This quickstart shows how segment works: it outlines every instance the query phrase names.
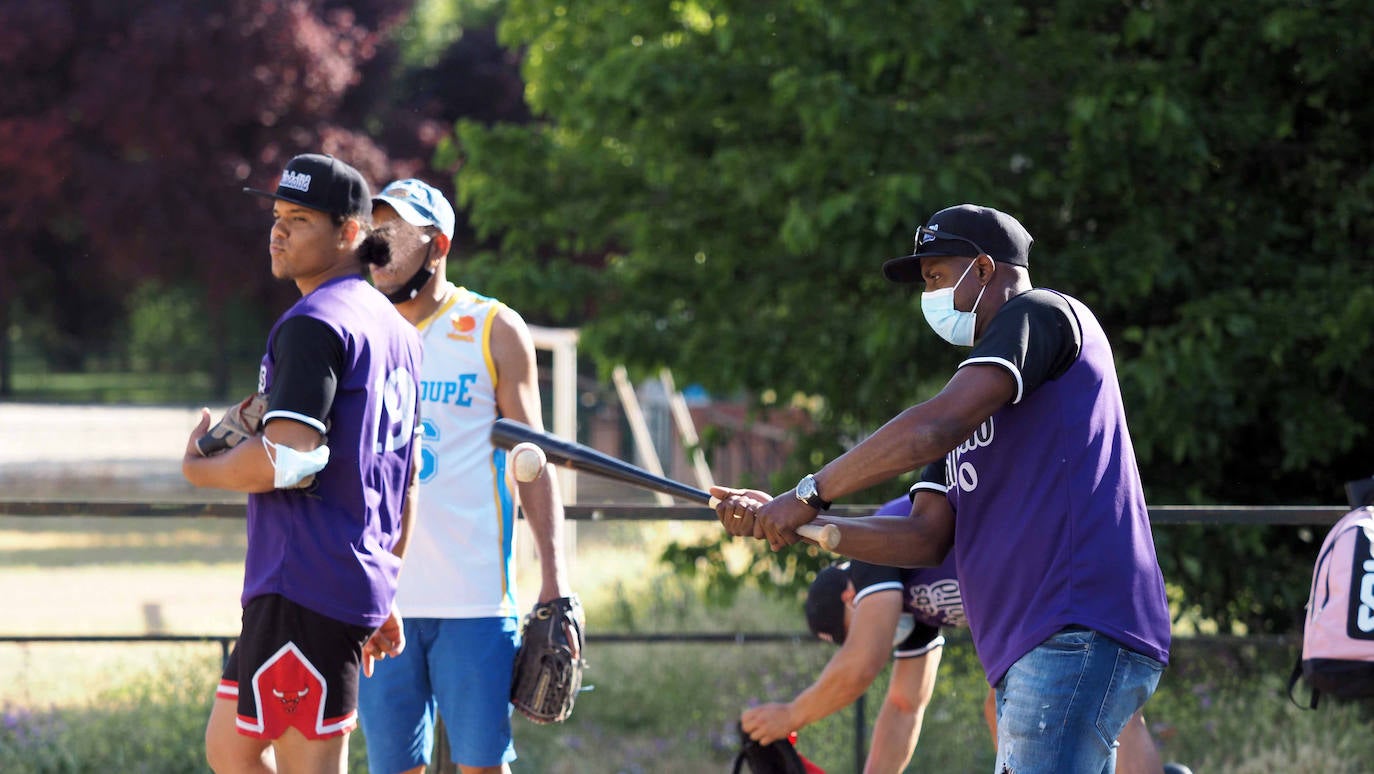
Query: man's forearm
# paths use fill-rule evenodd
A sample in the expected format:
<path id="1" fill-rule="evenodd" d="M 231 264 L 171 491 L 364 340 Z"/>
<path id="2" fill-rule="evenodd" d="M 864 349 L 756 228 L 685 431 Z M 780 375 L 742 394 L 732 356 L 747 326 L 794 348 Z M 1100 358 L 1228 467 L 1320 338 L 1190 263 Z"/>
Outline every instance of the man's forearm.
<path id="1" fill-rule="evenodd" d="M 928 402 L 906 409 L 851 449 L 827 464 L 816 473 L 817 489 L 824 498 L 832 501 L 916 469 L 939 459 L 962 440 L 963 427 L 936 415 Z"/>
<path id="2" fill-rule="evenodd" d="M 414 532 L 415 523 L 418 515 L 419 493 L 419 469 L 418 454 L 416 459 L 412 459 L 411 475 L 402 507 L 401 516 L 401 533 L 391 552 L 399 557 L 404 557 L 410 540 Z"/>
<path id="3" fill-rule="evenodd" d="M 950 550 L 949 535 L 930 528 L 920 516 L 889 516 L 842 517 L 821 515 L 811 522 L 818 527 L 834 523 L 840 530 L 840 542 L 835 551 L 844 556 L 873 564 L 895 567 L 931 567 L 941 565 Z"/>
<path id="4" fill-rule="evenodd" d="M 864 668 L 862 664 L 840 663 L 831 662 L 822 672 L 815 683 L 805 689 L 791 702 L 792 713 L 797 722 L 798 728 L 811 724 L 848 706 L 865 693 L 877 675 L 877 671 Z"/>
<path id="5" fill-rule="evenodd" d="M 254 435 L 230 449 L 210 457 L 200 457 L 189 455 L 183 460 L 183 474 L 187 481 L 198 488 L 211 488 L 248 493 L 260 493 L 272 491 L 275 487 L 274 469 L 261 442 L 261 435 Z"/>
<path id="6" fill-rule="evenodd" d="M 545 472 L 533 481 L 518 484 L 523 512 L 534 539 L 540 565 L 542 583 L 540 596 L 542 601 L 558 596 L 567 596 L 568 590 L 562 551 L 564 512 L 555 471 L 548 467 Z"/>

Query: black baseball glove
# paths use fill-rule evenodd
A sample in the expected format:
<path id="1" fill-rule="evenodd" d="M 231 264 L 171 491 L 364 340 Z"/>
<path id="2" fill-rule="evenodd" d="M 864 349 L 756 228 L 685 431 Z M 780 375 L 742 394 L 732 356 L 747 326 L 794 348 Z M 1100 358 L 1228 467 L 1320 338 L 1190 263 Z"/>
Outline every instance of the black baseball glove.
<path id="1" fill-rule="evenodd" d="M 582 657 L 584 636 L 584 618 L 579 599 L 574 595 L 536 604 L 525 620 L 520 647 L 515 657 L 511 690 L 511 702 L 518 711 L 533 722 L 543 724 L 561 722 L 570 717 L 586 663 Z"/>

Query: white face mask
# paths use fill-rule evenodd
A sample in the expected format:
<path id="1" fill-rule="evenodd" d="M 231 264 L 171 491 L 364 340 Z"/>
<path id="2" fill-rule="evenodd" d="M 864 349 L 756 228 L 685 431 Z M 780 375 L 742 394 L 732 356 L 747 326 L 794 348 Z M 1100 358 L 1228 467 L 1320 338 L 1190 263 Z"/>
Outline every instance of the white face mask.
<path id="1" fill-rule="evenodd" d="M 324 468 L 328 462 L 330 453 L 329 446 L 323 445 L 305 453 L 283 444 L 277 444 L 269 440 L 263 435 L 261 439 L 274 470 L 274 486 L 278 489 L 307 488 L 313 482 L 315 474 Z"/>
<path id="2" fill-rule="evenodd" d="M 957 310 L 954 305 L 954 294 L 956 289 L 975 264 L 976 260 L 971 262 L 954 286 L 933 291 L 922 293 L 921 302 L 922 312 L 931 328 L 940 336 L 951 344 L 971 347 L 974 342 L 976 315 L 973 311 L 966 312 Z M 986 289 L 986 284 L 980 291 L 973 308 L 977 308 L 978 303 Z"/>

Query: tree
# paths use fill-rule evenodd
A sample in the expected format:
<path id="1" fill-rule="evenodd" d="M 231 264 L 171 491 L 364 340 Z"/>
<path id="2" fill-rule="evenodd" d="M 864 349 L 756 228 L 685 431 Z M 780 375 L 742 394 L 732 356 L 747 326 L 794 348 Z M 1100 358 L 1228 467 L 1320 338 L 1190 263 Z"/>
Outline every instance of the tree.
<path id="1" fill-rule="evenodd" d="M 8 0 L 0 5 L 0 73 L 9 85 L 0 96 L 0 165 L 8 184 L 0 194 L 0 216 L 10 241 L 0 257 L 0 306 L 22 305 L 27 330 L 51 332 L 43 348 L 58 367 L 79 367 L 88 354 L 110 346 L 123 314 L 124 290 L 148 278 L 204 289 L 198 301 L 217 351 L 200 354 L 200 364 L 214 369 L 218 395 L 226 389 L 232 344 L 224 310 L 235 298 L 280 307 L 292 293 L 269 280 L 263 248 L 268 212 L 239 193 L 243 185 L 269 186 L 285 161 L 298 152 L 318 150 L 346 158 L 375 181 L 417 164 L 394 163 L 377 143 L 337 115 L 343 100 L 358 83 L 361 64 L 369 60 L 411 3 L 401 0 L 344 3 L 303 0 L 235 0 L 225 3 L 169 3 L 147 0 L 106 4 L 61 0 L 39 3 Z"/>
<path id="2" fill-rule="evenodd" d="M 1374 65 L 1362 52 L 1374 24 L 1357 2 L 1228 1 L 1215 3 L 913 3 L 803 0 L 764 4 L 695 0 L 659 4 L 510 0 L 501 24 L 502 42 L 523 51 L 526 94 L 536 122 L 526 127 L 461 125 L 459 192 L 480 235 L 499 240 L 503 263 L 490 262 L 488 286 L 524 304 L 557 298 L 565 315 L 586 314 L 584 347 L 602 360 L 649 368 L 663 364 L 714 391 L 823 395 L 826 437 L 804 445 L 786 479 L 942 385 L 958 355 L 926 332 L 914 292 L 886 285 L 877 271 L 883 259 L 906 252 L 914 226 L 946 204 L 977 200 L 1015 213 L 1035 234 L 1034 280 L 1076 294 L 1094 308 L 1112 336 L 1151 502 L 1314 503 L 1338 499 L 1341 481 L 1367 475 L 1374 375 L 1357 365 L 1370 353 L 1374 170 L 1369 143 L 1374 113 L 1363 93 Z M 1284 590 L 1239 563 L 1193 575 L 1180 566 L 1204 535 L 1160 531 L 1166 577 L 1199 600 L 1205 587 L 1256 590 L 1206 602 L 1208 616 L 1261 630 L 1286 627 L 1306 585 Z M 1288 530 L 1213 536 L 1210 549 L 1266 558 L 1265 571 L 1302 569 L 1313 547 Z M 566 273 L 589 255 L 602 259 L 599 273 Z"/>

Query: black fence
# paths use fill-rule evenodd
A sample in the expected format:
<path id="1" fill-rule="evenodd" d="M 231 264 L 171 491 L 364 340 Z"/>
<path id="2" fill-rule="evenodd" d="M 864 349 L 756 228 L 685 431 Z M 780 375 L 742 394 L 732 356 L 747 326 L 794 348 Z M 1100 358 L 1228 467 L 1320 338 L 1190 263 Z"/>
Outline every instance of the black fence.
<path id="1" fill-rule="evenodd" d="M 153 502 L 40 499 L 0 500 L 0 516 L 90 516 L 243 518 L 247 506 L 240 501 Z M 1332 525 L 1350 509 L 1346 506 L 1217 506 L 1153 506 L 1148 509 L 1152 524 L 1257 525 Z M 702 506 L 615 503 L 611 504 L 577 504 L 565 506 L 566 518 L 577 521 L 629 520 L 650 521 L 675 520 L 715 520 L 714 512 Z M 873 513 L 879 505 L 841 505 L 832 509 L 828 514 L 844 516 L 861 516 Z"/>

